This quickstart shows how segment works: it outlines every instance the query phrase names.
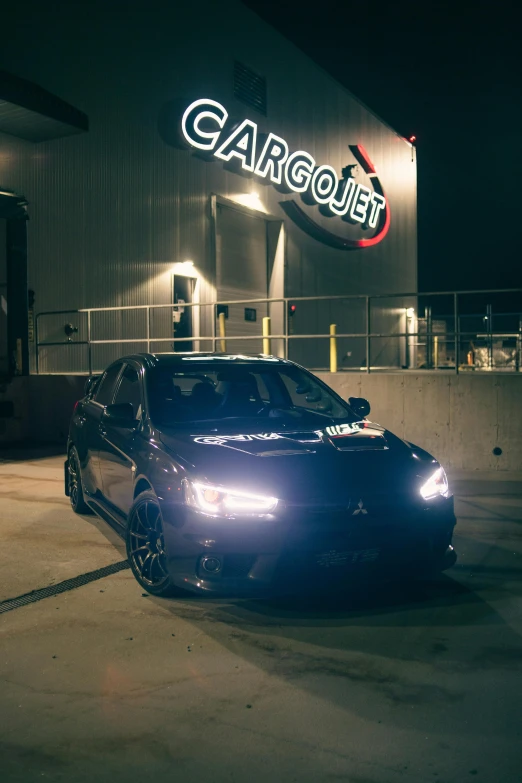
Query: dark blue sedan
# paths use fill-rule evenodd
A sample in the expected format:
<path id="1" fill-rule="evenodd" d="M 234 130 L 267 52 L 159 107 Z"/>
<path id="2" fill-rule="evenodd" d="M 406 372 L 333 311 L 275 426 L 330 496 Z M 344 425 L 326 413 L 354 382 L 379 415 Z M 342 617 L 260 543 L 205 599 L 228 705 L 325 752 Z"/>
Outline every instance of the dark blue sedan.
<path id="1" fill-rule="evenodd" d="M 371 406 L 361 397 L 345 401 L 310 372 L 291 362 L 273 357 L 217 354 L 140 354 L 120 359 L 108 367 L 103 376 L 88 379 L 85 397 L 77 403 L 71 422 L 65 466 L 65 490 L 76 513 L 94 512 L 125 534 L 129 561 L 136 579 L 150 594 L 167 596 L 183 589 L 203 593 L 254 595 L 334 584 L 349 578 L 403 577 L 446 569 L 456 561 L 451 544 L 455 521 L 452 497 L 444 470 L 432 456 L 367 419 Z"/>

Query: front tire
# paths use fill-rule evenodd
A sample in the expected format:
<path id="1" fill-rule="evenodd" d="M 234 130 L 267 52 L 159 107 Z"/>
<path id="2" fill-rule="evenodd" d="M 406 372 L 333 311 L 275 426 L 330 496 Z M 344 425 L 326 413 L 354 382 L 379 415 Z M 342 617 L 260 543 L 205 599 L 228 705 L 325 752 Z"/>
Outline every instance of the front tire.
<path id="1" fill-rule="evenodd" d="M 129 512 L 126 537 L 127 556 L 133 573 L 139 584 L 149 593 L 156 596 L 166 597 L 181 594 L 180 590 L 173 585 L 170 579 L 165 548 L 162 517 L 158 499 L 153 491 L 144 491 L 137 496 Z"/>
<path id="2" fill-rule="evenodd" d="M 74 512 L 78 514 L 91 514 L 92 512 L 85 502 L 82 485 L 80 462 L 76 448 L 72 447 L 69 453 L 68 462 L 68 473 L 69 495 L 71 506 Z"/>

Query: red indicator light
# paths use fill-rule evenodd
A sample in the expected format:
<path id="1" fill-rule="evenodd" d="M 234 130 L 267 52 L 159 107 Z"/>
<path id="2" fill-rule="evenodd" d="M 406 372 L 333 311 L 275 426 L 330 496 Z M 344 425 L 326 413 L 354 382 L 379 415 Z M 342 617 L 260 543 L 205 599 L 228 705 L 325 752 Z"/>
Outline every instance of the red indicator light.
<path id="1" fill-rule="evenodd" d="M 416 141 L 416 136 L 411 136 L 409 139 L 410 142 L 412 143 Z"/>

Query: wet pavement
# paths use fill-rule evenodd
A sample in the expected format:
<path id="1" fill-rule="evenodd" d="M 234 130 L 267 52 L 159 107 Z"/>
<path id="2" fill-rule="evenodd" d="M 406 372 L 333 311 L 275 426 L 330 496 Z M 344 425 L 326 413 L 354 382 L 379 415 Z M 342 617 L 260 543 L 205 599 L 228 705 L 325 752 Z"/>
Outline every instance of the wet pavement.
<path id="1" fill-rule="evenodd" d="M 522 483 L 515 481 L 457 480 L 457 565 L 442 578 L 406 586 L 386 586 L 350 595 L 264 601 L 200 599 L 164 600 L 145 595 L 128 570 L 110 571 L 125 559 L 122 541 L 102 520 L 74 516 L 63 493 L 62 458 L 0 460 L 0 602 L 107 567 L 109 575 L 95 576 L 84 585 L 0 614 L 0 780 L 4 783 L 43 781 L 111 783 L 160 780 L 206 783 L 274 781 L 372 783 L 465 783 L 520 783 L 522 772 Z"/>

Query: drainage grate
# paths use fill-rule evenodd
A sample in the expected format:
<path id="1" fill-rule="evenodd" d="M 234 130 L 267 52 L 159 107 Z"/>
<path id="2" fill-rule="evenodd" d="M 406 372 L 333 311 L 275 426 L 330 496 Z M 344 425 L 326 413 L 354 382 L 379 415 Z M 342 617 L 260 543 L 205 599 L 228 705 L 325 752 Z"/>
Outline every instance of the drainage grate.
<path id="1" fill-rule="evenodd" d="M 78 576 L 48 587 L 33 591 L 18 597 L 6 600 L 0 603 L 0 614 L 34 603 L 46 598 L 55 596 L 61 593 L 69 591 L 100 579 L 130 568 L 128 561 L 121 561 L 105 567 Z"/>

